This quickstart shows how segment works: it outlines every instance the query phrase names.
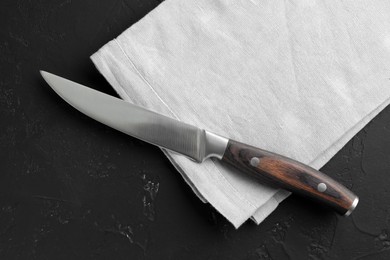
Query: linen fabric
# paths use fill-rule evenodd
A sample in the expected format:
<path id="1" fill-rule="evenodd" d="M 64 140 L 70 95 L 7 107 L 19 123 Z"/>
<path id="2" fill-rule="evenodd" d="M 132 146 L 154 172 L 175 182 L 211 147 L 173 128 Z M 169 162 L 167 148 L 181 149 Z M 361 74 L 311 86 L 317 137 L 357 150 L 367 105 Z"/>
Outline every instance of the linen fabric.
<path id="1" fill-rule="evenodd" d="M 91 57 L 97 68 L 124 100 L 221 135 L 290 157 L 319 169 L 361 129 L 390 102 L 390 1 L 329 1 L 295 0 L 291 1 L 229 0 L 165 0 L 151 12 L 116 38 L 105 45 Z M 239 172 L 222 164 L 217 160 L 207 160 L 200 165 L 180 155 L 164 150 L 165 154 L 202 201 L 210 203 L 237 228 L 249 218 L 260 224 L 290 193 L 286 191 L 266 186 Z"/>

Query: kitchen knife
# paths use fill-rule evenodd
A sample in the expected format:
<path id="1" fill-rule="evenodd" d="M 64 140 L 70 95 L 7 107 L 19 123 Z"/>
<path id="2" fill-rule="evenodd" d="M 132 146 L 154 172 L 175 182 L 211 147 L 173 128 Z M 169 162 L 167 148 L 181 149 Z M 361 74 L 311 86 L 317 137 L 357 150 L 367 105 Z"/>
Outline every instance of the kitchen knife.
<path id="1" fill-rule="evenodd" d="M 305 196 L 330 207 L 340 214 L 348 216 L 355 208 L 359 200 L 357 196 L 345 187 L 328 176 L 306 165 L 289 158 L 226 138 L 208 131 L 159 114 L 116 98 L 44 71 L 40 71 L 42 76 L 55 92 L 71 105 L 83 113 L 100 122 L 129 135 L 155 145 L 181 154 L 200 163 L 206 159 L 212 157 L 216 158 L 228 164 L 269 184 L 286 189 L 292 192 Z"/>

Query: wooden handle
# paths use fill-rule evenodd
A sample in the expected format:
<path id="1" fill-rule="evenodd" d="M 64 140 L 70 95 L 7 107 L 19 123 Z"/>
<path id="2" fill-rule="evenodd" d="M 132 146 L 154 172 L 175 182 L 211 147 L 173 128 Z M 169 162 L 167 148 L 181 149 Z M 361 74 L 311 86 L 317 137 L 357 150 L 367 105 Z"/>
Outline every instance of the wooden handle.
<path id="1" fill-rule="evenodd" d="M 308 166 L 286 157 L 263 150 L 241 143 L 229 139 L 228 145 L 222 160 L 223 161 L 241 170 L 243 170 L 265 181 L 295 193 L 297 193 L 323 203 L 329 206 L 339 213 L 348 216 L 354 209 L 358 202 L 358 197 L 348 189 L 328 176 Z"/>

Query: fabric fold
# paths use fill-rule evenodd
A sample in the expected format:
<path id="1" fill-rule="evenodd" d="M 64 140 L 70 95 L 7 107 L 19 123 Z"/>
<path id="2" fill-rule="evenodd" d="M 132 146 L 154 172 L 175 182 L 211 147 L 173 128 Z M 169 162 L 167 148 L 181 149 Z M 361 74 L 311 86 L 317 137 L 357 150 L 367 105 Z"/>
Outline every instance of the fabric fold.
<path id="1" fill-rule="evenodd" d="M 385 1 L 376 1 L 368 6 L 363 2 L 350 1 L 334 2 L 290 1 L 216 0 L 212 1 L 200 0 L 194 1 L 166 0 L 142 19 L 90 57 L 97 68 L 124 100 L 239 141 L 291 157 L 319 169 L 359 131 L 390 102 L 390 31 L 390 4 Z M 163 151 L 200 199 L 211 204 L 237 228 L 250 217 L 259 224 L 290 194 L 286 191 L 272 188 L 255 181 L 251 178 L 213 160 L 198 164 L 171 152 Z"/>

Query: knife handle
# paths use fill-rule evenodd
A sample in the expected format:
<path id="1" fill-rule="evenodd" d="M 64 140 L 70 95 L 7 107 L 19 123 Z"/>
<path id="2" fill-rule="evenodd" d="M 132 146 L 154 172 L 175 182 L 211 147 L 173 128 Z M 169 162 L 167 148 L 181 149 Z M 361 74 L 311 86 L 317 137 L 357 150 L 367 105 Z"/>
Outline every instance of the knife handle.
<path id="1" fill-rule="evenodd" d="M 357 196 L 348 189 L 328 176 L 314 169 L 309 166 L 283 156 L 235 141 L 229 139 L 229 141 L 222 160 L 238 169 L 243 170 L 264 181 L 277 186 L 323 203 L 332 208 L 340 214 L 347 216 L 354 210 L 359 200 Z"/>

